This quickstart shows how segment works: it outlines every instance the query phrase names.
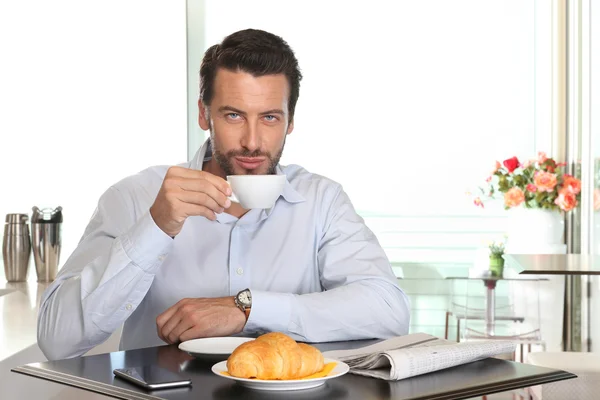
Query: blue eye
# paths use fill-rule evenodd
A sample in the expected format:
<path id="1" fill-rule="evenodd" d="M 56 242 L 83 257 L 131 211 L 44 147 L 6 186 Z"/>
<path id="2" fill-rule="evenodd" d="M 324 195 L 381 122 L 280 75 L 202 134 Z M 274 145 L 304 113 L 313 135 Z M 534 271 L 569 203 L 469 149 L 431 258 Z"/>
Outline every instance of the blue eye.
<path id="1" fill-rule="evenodd" d="M 269 122 L 271 122 L 276 121 L 276 117 L 272 115 L 269 115 L 265 116 L 265 119 Z"/>
<path id="2" fill-rule="evenodd" d="M 239 114 L 235 113 L 231 113 L 227 114 L 227 117 L 231 119 L 237 119 L 239 116 Z"/>

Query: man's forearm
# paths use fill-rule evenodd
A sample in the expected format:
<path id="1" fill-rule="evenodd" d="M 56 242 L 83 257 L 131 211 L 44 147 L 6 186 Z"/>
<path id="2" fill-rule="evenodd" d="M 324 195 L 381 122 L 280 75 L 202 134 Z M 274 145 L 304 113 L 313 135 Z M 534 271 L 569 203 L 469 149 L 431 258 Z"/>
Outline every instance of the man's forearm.
<path id="1" fill-rule="evenodd" d="M 407 334 L 410 320 L 410 306 L 406 295 L 396 286 L 384 279 L 373 278 L 359 281 L 324 292 L 299 295 L 253 291 L 253 304 L 251 313 L 245 330 L 250 333 L 266 331 L 280 331 L 289 334 L 299 340 L 310 342 L 317 342 L 379 338 L 387 338 Z"/>

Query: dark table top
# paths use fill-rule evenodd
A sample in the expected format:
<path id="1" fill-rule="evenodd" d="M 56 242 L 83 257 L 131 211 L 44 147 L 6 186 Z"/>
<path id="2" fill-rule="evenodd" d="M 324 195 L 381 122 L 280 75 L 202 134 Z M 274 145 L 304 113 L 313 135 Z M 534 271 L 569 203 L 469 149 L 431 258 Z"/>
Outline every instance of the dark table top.
<path id="1" fill-rule="evenodd" d="M 429 399 L 463 399 L 576 377 L 566 372 L 492 358 L 400 381 L 391 382 L 348 374 L 328 381 L 323 387 L 298 391 L 272 392 L 244 388 L 232 381 L 212 374 L 210 367 L 224 358 L 194 358 L 172 345 L 103 354 L 93 356 L 31 364 L 15 369 L 19 372 L 65 383 L 117 397 L 144 399 L 160 398 L 176 400 L 183 399 L 333 399 L 357 400 L 370 399 L 399 399 L 406 400 Z M 112 371 L 116 368 L 134 367 L 151 364 L 156 365 L 175 371 L 191 379 L 193 383 L 191 387 L 159 390 L 148 392 L 114 376 Z M 344 348 L 360 347 L 373 343 L 366 341 L 338 343 L 316 344 L 322 351 Z M 119 394 L 118 389 L 127 389 L 126 395 Z"/>

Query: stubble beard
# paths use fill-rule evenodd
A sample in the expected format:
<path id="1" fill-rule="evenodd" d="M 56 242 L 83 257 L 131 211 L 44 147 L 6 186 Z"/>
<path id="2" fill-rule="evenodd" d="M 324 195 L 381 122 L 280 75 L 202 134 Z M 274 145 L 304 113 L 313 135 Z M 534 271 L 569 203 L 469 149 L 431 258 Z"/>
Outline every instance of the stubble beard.
<path id="1" fill-rule="evenodd" d="M 245 157 L 249 158 L 256 157 L 265 157 L 268 161 L 268 168 L 264 174 L 271 175 L 276 174 L 278 165 L 285 146 L 285 138 L 281 148 L 274 156 L 269 152 L 263 152 L 258 149 L 252 152 L 247 149 L 231 150 L 224 154 L 219 150 L 215 140 L 215 136 L 212 127 L 210 130 L 210 135 L 212 147 L 212 155 L 215 160 L 226 176 L 229 175 L 237 175 L 232 161 L 234 157 Z M 249 170 L 244 174 L 251 175 L 263 174 L 258 170 Z"/>

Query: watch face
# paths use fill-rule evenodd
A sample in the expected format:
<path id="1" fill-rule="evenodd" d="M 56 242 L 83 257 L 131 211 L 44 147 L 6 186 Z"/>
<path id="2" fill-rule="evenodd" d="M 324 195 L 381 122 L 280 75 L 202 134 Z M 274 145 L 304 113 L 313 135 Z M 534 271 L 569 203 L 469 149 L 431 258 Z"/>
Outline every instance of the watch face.
<path id="1" fill-rule="evenodd" d="M 245 306 L 249 306 L 251 305 L 251 301 L 250 292 L 246 290 L 241 292 L 240 292 L 238 296 L 238 299 L 241 304 Z"/>

